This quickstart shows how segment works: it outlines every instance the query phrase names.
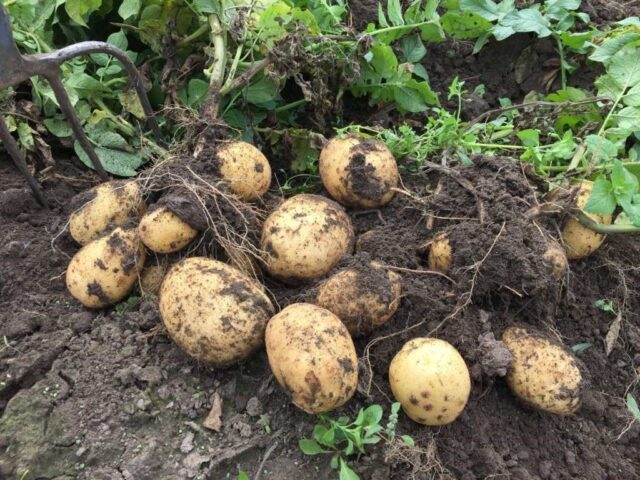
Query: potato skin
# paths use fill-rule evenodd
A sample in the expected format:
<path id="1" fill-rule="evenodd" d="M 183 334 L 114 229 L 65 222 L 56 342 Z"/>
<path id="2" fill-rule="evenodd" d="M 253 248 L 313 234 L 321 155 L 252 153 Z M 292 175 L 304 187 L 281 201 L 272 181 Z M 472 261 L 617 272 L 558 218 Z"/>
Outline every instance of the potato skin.
<path id="1" fill-rule="evenodd" d="M 402 287 L 400 276 L 396 273 L 385 269 L 378 263 L 372 262 L 366 270 L 351 268 L 344 269 L 333 275 L 320 286 L 316 299 L 316 304 L 334 313 L 345 325 L 352 336 L 359 336 L 366 335 L 389 320 L 399 307 Z"/>
<path id="2" fill-rule="evenodd" d="M 267 353 L 270 366 L 278 383 L 291 395 L 292 402 L 299 408 L 308 413 L 323 413 L 339 407 L 348 401 L 356 390 L 358 379 L 358 368 L 356 350 L 348 331 L 340 319 L 327 310 L 312 304 L 300 303 L 290 305 L 272 318 L 268 323 L 265 336 Z"/>
<path id="3" fill-rule="evenodd" d="M 508 385 L 514 394 L 527 403 L 541 410 L 556 414 L 567 415 L 575 412 L 580 407 L 580 396 L 582 385 L 582 377 L 575 358 L 566 349 L 553 343 L 548 339 L 519 327 L 509 327 L 503 332 L 502 340 L 513 355 L 513 362 L 507 373 L 506 380 Z"/>
<path id="4" fill-rule="evenodd" d="M 145 267 L 140 274 L 139 285 L 142 295 L 150 295 L 157 296 L 160 290 L 160 288 L 167 270 L 167 266 L 163 264 L 152 264 Z"/>
<path id="5" fill-rule="evenodd" d="M 293 284 L 323 276 L 331 270 L 346 253 L 353 249 L 354 235 L 350 219 L 340 205 L 324 197 L 307 194 L 299 194 L 288 199 L 268 217 L 264 224 L 261 239 L 261 248 L 264 253 L 265 266 L 269 274 L 287 283 Z"/>
<path id="6" fill-rule="evenodd" d="M 140 187 L 135 181 L 110 181 L 98 185 L 87 192 L 90 199 L 70 215 L 69 228 L 72 237 L 79 245 L 85 245 L 96 239 L 111 228 L 122 226 L 131 218 L 137 218 L 146 210 Z"/>
<path id="7" fill-rule="evenodd" d="M 260 285 L 229 265 L 206 257 L 190 257 L 173 266 L 166 276 L 162 284 L 159 301 L 162 320 L 170 336 L 188 354 L 198 360 L 222 367 L 237 363 L 247 358 L 263 344 L 265 327 L 274 310 L 270 300 L 263 291 Z"/>
<path id="8" fill-rule="evenodd" d="M 565 251 L 561 246 L 554 242 L 551 242 L 543 255 L 544 260 L 549 264 L 551 271 L 554 277 L 560 280 L 566 275 L 568 268 L 568 262 Z"/>
<path id="9" fill-rule="evenodd" d="M 186 247 L 198 234 L 198 231 L 182 220 L 181 218 L 166 207 L 160 207 L 144 215 L 141 220 L 138 228 L 140 237 L 145 246 L 156 253 L 171 253 L 179 251 Z"/>
<path id="10" fill-rule="evenodd" d="M 71 260 L 68 266 L 66 276 L 66 284 L 70 294 L 88 308 L 101 308 L 118 302 L 126 297 L 137 282 L 139 272 L 144 264 L 145 254 L 144 248 L 135 229 L 127 229 L 117 228 L 109 234 L 90 242 L 78 251 Z"/>
<path id="11" fill-rule="evenodd" d="M 430 245 L 428 257 L 428 266 L 430 270 L 436 271 L 445 274 L 449 271 L 452 263 L 452 247 L 450 242 L 446 233 L 439 233 L 432 241 Z"/>
<path id="12" fill-rule="evenodd" d="M 431 426 L 445 425 L 454 421 L 464 409 L 469 397 L 471 386 L 469 371 L 459 352 L 449 343 L 440 339 L 423 337 L 413 339 L 406 343 L 393 359 L 389 369 L 389 380 L 394 397 L 399 401 L 406 414 L 415 422 Z"/>
<path id="13" fill-rule="evenodd" d="M 331 196 L 340 203 L 347 206 L 366 208 L 376 208 L 386 204 L 395 196 L 393 188 L 397 187 L 399 180 L 399 174 L 396 160 L 384 143 L 376 140 L 367 140 L 353 136 L 344 138 L 335 138 L 328 142 L 321 152 L 319 159 L 319 171 L 323 184 Z"/>
<path id="14" fill-rule="evenodd" d="M 232 191 L 242 199 L 246 201 L 253 201 L 263 196 L 270 187 L 272 172 L 268 159 L 254 146 L 248 143 L 238 141 L 225 144 L 217 150 L 217 155 L 221 177 L 228 181 Z"/>
<path id="15" fill-rule="evenodd" d="M 574 218 L 568 218 L 562 228 L 561 235 L 562 241 L 568 259 L 578 259 L 586 257 L 593 253 L 601 246 L 607 236 L 594 231 L 584 226 Z M 592 191 L 592 185 L 588 183 L 581 183 L 576 198 L 576 206 L 581 209 L 585 206 Z M 588 217 L 597 222 L 608 225 L 612 222 L 612 215 L 597 215 L 584 212 Z"/>

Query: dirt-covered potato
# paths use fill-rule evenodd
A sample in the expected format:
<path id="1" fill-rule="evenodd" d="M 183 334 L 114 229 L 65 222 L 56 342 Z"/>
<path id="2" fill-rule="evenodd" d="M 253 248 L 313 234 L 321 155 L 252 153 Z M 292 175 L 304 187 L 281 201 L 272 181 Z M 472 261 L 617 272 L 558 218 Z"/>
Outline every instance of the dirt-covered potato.
<path id="1" fill-rule="evenodd" d="M 198 234 L 198 231 L 185 222 L 181 218 L 166 207 L 161 207 L 145 214 L 142 218 L 138 227 L 140 237 L 146 247 L 157 253 L 171 253 L 179 251 L 186 247 Z"/>
<path id="2" fill-rule="evenodd" d="M 137 218 L 144 212 L 145 206 L 140 188 L 135 181 L 109 181 L 101 184 L 79 195 L 75 201 L 82 203 L 80 207 L 72 213 L 69 223 L 70 234 L 75 241 L 81 245 L 85 245 L 98 237 L 112 228 L 123 226 L 130 218 Z"/>
<path id="3" fill-rule="evenodd" d="M 143 295 L 158 295 L 162 283 L 167 270 L 167 266 L 163 264 L 151 264 L 146 266 L 145 266 L 140 274 L 139 284 L 140 290 Z"/>
<path id="4" fill-rule="evenodd" d="M 548 263 L 552 273 L 559 280 L 565 276 L 568 268 L 568 262 L 566 254 L 563 248 L 555 242 L 550 242 L 548 247 L 543 256 L 544 260 Z"/>
<path id="5" fill-rule="evenodd" d="M 238 141 L 225 144 L 217 151 L 218 166 L 221 177 L 228 181 L 232 191 L 245 201 L 251 201 L 261 197 L 270 187 L 272 171 L 267 158 L 254 146 L 245 142 Z"/>
<path id="6" fill-rule="evenodd" d="M 300 303 L 290 305 L 272 318 L 267 325 L 266 334 L 266 347 L 269 363 L 276 379 L 289 395 L 296 406 L 309 413 L 319 413 L 326 412 L 341 406 L 349 400 L 356 390 L 358 379 L 357 357 L 355 347 L 347 329 L 340 319 L 327 310 L 312 304 Z"/>
<path id="7" fill-rule="evenodd" d="M 502 340 L 513 355 L 513 361 L 507 373 L 506 378 L 507 383 L 514 394 L 521 399 L 539 409 L 556 414 L 570 414 L 576 411 L 580 405 L 580 398 L 582 383 L 582 377 L 576 361 L 572 354 L 567 350 L 542 336 L 519 327 L 509 327 L 503 333 Z"/>
<path id="8" fill-rule="evenodd" d="M 430 270 L 436 271 L 445 274 L 448 272 L 452 262 L 452 247 L 450 242 L 446 233 L 440 233 L 430 242 L 428 257 L 428 266 Z"/>
<path id="9" fill-rule="evenodd" d="M 344 138 L 335 138 L 328 142 L 321 152 L 319 159 L 319 171 L 323 184 L 331 196 L 341 204 L 354 207 L 369 208 L 376 208 L 387 204 L 394 196 L 394 188 L 399 184 L 399 174 L 396 160 L 384 143 L 376 140 L 369 140 L 352 136 Z"/>
<path id="10" fill-rule="evenodd" d="M 468 369 L 461 355 L 450 343 L 439 339 L 423 337 L 413 339 L 406 343 L 393 359 L 389 368 L 389 378 L 391 389 L 396 400 L 400 402 L 403 409 L 411 419 L 419 423 L 432 426 L 443 425 L 453 422 L 465 408 L 471 390 L 471 382 Z"/>
<path id="11" fill-rule="evenodd" d="M 138 278 L 139 272 L 144 264 L 145 254 L 144 248 L 135 229 L 116 228 L 112 232 L 89 243 L 79 250 L 71 260 L 68 266 L 66 276 L 66 284 L 70 294 L 88 308 L 101 308 L 118 302 L 125 298 L 135 285 Z"/>
<path id="12" fill-rule="evenodd" d="M 271 275 L 289 283 L 294 283 L 319 277 L 330 271 L 346 253 L 352 249 L 354 234 L 350 219 L 340 205 L 324 197 L 307 194 L 300 194 L 288 199 L 268 217 L 264 224 L 261 239 L 261 248 L 265 255 L 264 261 L 266 268 Z"/>
<path id="13" fill-rule="evenodd" d="M 316 300 L 318 305 L 332 312 L 342 321 L 353 336 L 367 335 L 374 329 L 384 324 L 395 312 L 399 306 L 401 293 L 401 279 L 399 275 L 385 268 L 373 261 L 368 267 L 353 267 L 342 270 L 332 276 L 320 286 Z"/>
<path id="14" fill-rule="evenodd" d="M 227 366 L 241 361 L 247 358 L 263 344 L 265 327 L 274 310 L 270 301 L 259 284 L 227 264 L 206 257 L 190 257 L 172 267 L 165 277 L 161 287 L 159 300 L 161 317 L 169 334 L 176 343 L 191 356 L 198 360 L 220 366 Z"/>
<path id="15" fill-rule="evenodd" d="M 574 218 L 569 218 L 565 223 L 561 232 L 561 237 L 566 253 L 567 259 L 579 259 L 589 256 L 601 246 L 607 236 L 594 231 L 584 226 Z M 575 201 L 577 207 L 581 209 L 586 205 L 592 190 L 592 185 L 588 183 L 582 183 L 579 188 Z M 596 222 L 608 225 L 612 222 L 612 215 L 598 215 L 588 213 L 587 216 Z"/>

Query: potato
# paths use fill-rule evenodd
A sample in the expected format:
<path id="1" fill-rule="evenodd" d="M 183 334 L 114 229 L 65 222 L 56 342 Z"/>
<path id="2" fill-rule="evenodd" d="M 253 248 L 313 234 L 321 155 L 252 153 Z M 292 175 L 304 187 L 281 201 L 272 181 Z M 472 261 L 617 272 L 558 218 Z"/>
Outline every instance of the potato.
<path id="1" fill-rule="evenodd" d="M 170 336 L 188 354 L 198 360 L 218 366 L 226 366 L 245 360 L 263 344 L 264 333 L 267 322 L 274 312 L 273 306 L 260 285 L 234 268 L 219 261 L 203 257 L 191 257 L 180 262 L 170 269 L 162 284 L 159 301 L 162 320 Z"/>
<path id="2" fill-rule="evenodd" d="M 352 250 L 354 235 L 350 219 L 338 204 L 321 196 L 306 194 L 300 194 L 288 199 L 268 217 L 264 224 L 261 240 L 261 249 L 265 252 L 264 259 L 267 271 L 273 276 L 287 283 L 294 283 L 320 277 L 329 272 L 347 252 Z"/>
<path id="3" fill-rule="evenodd" d="M 85 245 L 98 237 L 112 228 L 122 226 L 131 218 L 137 218 L 144 212 L 145 206 L 141 191 L 136 181 L 112 181 L 100 184 L 83 194 L 88 197 L 81 207 L 72 213 L 69 223 L 70 234 L 75 241 L 81 245 Z"/>
<path id="4" fill-rule="evenodd" d="M 503 333 L 502 340 L 513 355 L 513 362 L 506 375 L 506 381 L 511 390 L 517 397 L 539 409 L 556 414 L 570 414 L 576 411 L 580 405 L 580 396 L 582 384 L 582 377 L 576 361 L 572 354 L 564 348 L 553 343 L 549 340 L 538 334 L 533 333 L 519 327 L 509 327 Z"/>
<path id="5" fill-rule="evenodd" d="M 144 264 L 145 254 L 144 248 L 135 229 L 116 228 L 110 234 L 92 241 L 79 250 L 70 261 L 66 275 L 66 284 L 70 294 L 88 308 L 101 308 L 118 302 L 127 296 L 137 282 L 139 272 Z"/>
<path id="6" fill-rule="evenodd" d="M 549 264 L 553 276 L 560 280 L 565 276 L 568 269 L 568 261 L 564 250 L 561 246 L 554 242 L 551 242 L 543 255 L 544 260 Z"/>
<path id="7" fill-rule="evenodd" d="M 413 420 L 419 423 L 432 426 L 443 425 L 453 422 L 463 410 L 469 398 L 471 383 L 468 368 L 458 351 L 449 343 L 440 339 L 423 337 L 425 338 L 415 338 L 406 343 L 393 359 L 389 369 L 389 378 L 391 389 L 396 400 L 400 402 L 405 413 Z"/>
<path id="8" fill-rule="evenodd" d="M 436 271 L 445 274 L 449 271 L 452 263 L 452 247 L 447 234 L 443 232 L 438 234 L 432 241 L 430 245 L 428 257 L 428 266 L 430 270 Z"/>
<path id="9" fill-rule="evenodd" d="M 579 259 L 589 256 L 601 246 L 607 236 L 594 231 L 584 226 L 574 218 L 569 218 L 565 223 L 562 229 L 561 234 L 562 241 L 568 259 Z M 588 183 L 581 183 L 576 198 L 576 206 L 581 209 L 585 206 L 592 191 L 592 185 Z M 607 215 L 586 214 L 588 217 L 597 222 L 608 225 L 612 223 L 612 215 Z"/>
<path id="10" fill-rule="evenodd" d="M 171 253 L 179 251 L 186 247 L 198 234 L 198 231 L 182 220 L 181 218 L 166 207 L 161 207 L 148 213 L 143 216 L 138 227 L 140 238 L 147 248 L 157 253 Z"/>
<path id="11" fill-rule="evenodd" d="M 139 281 L 140 290 L 143 295 L 158 295 L 162 283 L 167 270 L 166 265 L 160 264 L 152 264 L 145 267 L 141 272 Z"/>
<path id="12" fill-rule="evenodd" d="M 400 303 L 401 287 L 401 277 L 394 272 L 384 269 L 379 263 L 373 262 L 365 269 L 348 268 L 340 271 L 332 276 L 320 286 L 316 300 L 318 305 L 332 312 L 345 324 L 352 336 L 368 335 L 374 329 L 384 324 L 396 311 Z"/>
<path id="13" fill-rule="evenodd" d="M 238 141 L 225 144 L 216 152 L 219 163 L 220 176 L 229 182 L 230 189 L 243 200 L 248 201 L 256 200 L 266 193 L 270 186 L 272 173 L 270 165 L 266 157 L 254 146 L 248 143 Z"/>
<path id="14" fill-rule="evenodd" d="M 335 200 L 344 205 L 365 208 L 376 208 L 387 204 L 394 196 L 394 188 L 399 184 L 399 174 L 396 160 L 384 143 L 376 140 L 368 140 L 352 136 L 345 138 L 335 138 L 328 142 L 321 152 L 319 159 L 319 170 L 322 182 L 329 193 Z"/>
<path id="15" fill-rule="evenodd" d="M 268 323 L 265 338 L 269 363 L 276 379 L 291 397 L 293 404 L 308 413 L 323 413 L 339 407 L 348 401 L 356 390 L 358 379 L 358 367 L 355 347 L 347 329 L 340 319 L 326 309 L 311 304 L 300 303 L 289 306 L 273 317 Z"/>

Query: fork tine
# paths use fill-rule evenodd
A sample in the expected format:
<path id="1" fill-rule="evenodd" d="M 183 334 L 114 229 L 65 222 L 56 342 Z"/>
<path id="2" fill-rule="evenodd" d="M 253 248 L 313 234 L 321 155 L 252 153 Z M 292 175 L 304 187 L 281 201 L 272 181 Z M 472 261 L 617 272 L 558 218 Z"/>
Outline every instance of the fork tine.
<path id="1" fill-rule="evenodd" d="M 102 180 L 109 180 L 109 177 L 83 129 L 66 91 L 59 77 L 59 72 L 53 75 L 47 75 L 47 79 L 50 84 L 62 111 L 69 122 L 75 137 L 89 157 L 96 171 Z"/>
<path id="2" fill-rule="evenodd" d="M 39 184 L 29 171 L 24 156 L 20 150 L 17 143 L 9 131 L 4 116 L 0 115 L 0 138 L 11 158 L 18 169 L 27 181 L 34 195 L 38 201 L 43 207 L 48 208 L 46 201 Z"/>

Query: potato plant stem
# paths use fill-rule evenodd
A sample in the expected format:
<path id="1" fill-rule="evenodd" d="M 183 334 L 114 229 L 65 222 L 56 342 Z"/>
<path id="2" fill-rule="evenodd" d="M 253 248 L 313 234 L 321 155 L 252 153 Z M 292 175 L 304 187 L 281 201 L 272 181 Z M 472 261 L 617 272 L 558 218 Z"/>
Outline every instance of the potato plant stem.
<path id="1" fill-rule="evenodd" d="M 640 233 L 640 227 L 630 224 L 620 224 L 608 225 L 602 224 L 593 220 L 582 211 L 576 209 L 574 212 L 578 221 L 586 227 L 596 232 L 603 234 L 636 233 Z"/>

